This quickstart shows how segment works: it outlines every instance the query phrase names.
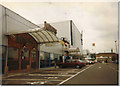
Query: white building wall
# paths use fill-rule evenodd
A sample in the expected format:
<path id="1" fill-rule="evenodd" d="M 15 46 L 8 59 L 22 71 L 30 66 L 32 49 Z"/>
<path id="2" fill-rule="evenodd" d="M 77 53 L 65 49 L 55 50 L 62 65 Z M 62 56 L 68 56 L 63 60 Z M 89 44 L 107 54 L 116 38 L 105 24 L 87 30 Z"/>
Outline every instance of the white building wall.
<path id="1" fill-rule="evenodd" d="M 60 39 L 62 37 L 68 38 L 67 39 L 70 43 L 71 45 L 71 30 L 70 21 L 65 21 L 61 22 L 51 23 L 52 26 L 56 29 L 57 29 L 57 37 Z M 81 51 L 82 51 L 81 46 L 81 36 L 80 32 L 73 22 L 72 23 L 72 29 L 73 41 L 73 45 L 70 46 L 73 48 L 77 48 L 77 46 L 80 50 Z M 47 47 L 45 44 L 40 47 L 41 52 L 42 51 L 55 53 L 62 54 L 62 46 L 60 43 L 56 45 L 52 44 L 54 45 L 52 46 Z"/>
<path id="2" fill-rule="evenodd" d="M 21 31 L 19 32 L 24 31 L 29 31 L 27 30 L 31 29 L 37 28 L 37 26 L 31 22 L 22 17 L 14 12 L 8 9 L 6 9 L 7 19 L 7 32 L 16 32 Z"/>
<path id="3" fill-rule="evenodd" d="M 2 42 L 2 6 L 0 4 L 0 57 L 2 57 L 2 46 L 1 48 Z M 0 71 L 1 69 L 0 74 L 2 74 L 2 60 L 0 60 Z M 0 77 L 1 81 L 0 79 L 0 85 L 2 81 L 2 77 Z"/>
<path id="4" fill-rule="evenodd" d="M 28 31 L 30 29 L 38 28 L 36 27 L 38 26 L 29 21 L 24 18 L 18 14 L 12 11 L 7 8 L 3 7 L 5 6 L 0 5 L 0 10 L 1 8 L 0 12 L 1 10 L 0 14 L 0 18 L 1 16 L 0 21 L 1 21 L 0 24 L 0 30 L 3 30 L 1 31 L 0 32 L 2 32 L 2 45 L 7 45 L 7 37 L 5 35 L 6 33 L 23 32 Z M 2 21 L 2 25 L 1 23 Z"/>
<path id="5" fill-rule="evenodd" d="M 5 8 L 1 5 L 0 4 L 1 9 L 1 13 L 0 11 L 2 25 L 0 23 L 0 27 L 1 26 L 3 27 L 1 28 L 0 28 L 2 31 L 1 38 L 2 36 L 2 44 L 0 45 L 7 45 L 7 38 L 4 34 L 6 33 L 7 29 L 5 21 Z"/>
<path id="6" fill-rule="evenodd" d="M 81 51 L 82 51 L 81 40 L 81 34 L 77 27 L 76 27 L 74 23 L 72 23 L 73 36 L 73 47 L 76 48 L 78 47 L 80 50 Z"/>
<path id="7" fill-rule="evenodd" d="M 49 52 L 51 53 L 62 54 L 62 45 L 59 43 L 54 43 L 52 44 L 44 44 L 40 46 L 40 51 Z M 52 45 L 52 46 L 51 47 L 51 45 Z"/>
<path id="8" fill-rule="evenodd" d="M 70 21 L 65 21 L 61 22 L 51 23 L 52 26 L 56 29 L 57 29 L 57 37 L 62 38 L 60 37 L 64 37 L 67 38 L 70 42 Z"/>
<path id="9" fill-rule="evenodd" d="M 50 23 L 50 25 L 52 25 L 56 30 L 57 28 L 57 32 L 56 36 L 60 39 L 62 37 L 68 38 L 66 39 L 70 41 L 70 22 L 68 21 L 62 21 L 64 22 Z M 62 47 L 61 43 L 56 43 L 54 44 L 53 42 L 52 46 L 46 46 L 46 44 L 41 45 L 40 48 L 41 51 L 49 52 L 58 54 L 62 54 Z M 49 45 L 48 43 L 47 45 Z M 42 26 L 42 25 L 41 24 L 41 26 Z"/>
<path id="10" fill-rule="evenodd" d="M 2 45 L 2 6 L 0 5 L 0 45 Z M 1 48 L 0 48 L 1 49 Z M 1 51 L 1 50 L 0 51 Z M 0 54 L 1 55 L 1 54 Z"/>

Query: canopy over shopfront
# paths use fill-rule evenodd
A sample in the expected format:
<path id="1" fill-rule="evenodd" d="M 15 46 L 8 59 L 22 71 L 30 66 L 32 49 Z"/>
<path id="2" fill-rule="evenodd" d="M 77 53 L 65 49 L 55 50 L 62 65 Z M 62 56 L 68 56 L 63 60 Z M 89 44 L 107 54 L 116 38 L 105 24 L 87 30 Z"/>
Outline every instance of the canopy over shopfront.
<path id="1" fill-rule="evenodd" d="M 41 28 L 37 28 L 35 29 L 31 29 L 27 31 L 22 32 L 24 31 L 20 32 L 9 32 L 4 35 L 12 35 L 16 34 L 27 33 L 31 35 L 37 42 L 39 44 L 47 43 L 58 42 L 58 39 L 54 33 L 50 31 L 43 29 L 45 28 L 39 29 Z"/>
<path id="2" fill-rule="evenodd" d="M 71 48 L 68 50 L 70 53 L 75 52 L 80 52 L 80 49 L 78 48 Z"/>
<path id="3" fill-rule="evenodd" d="M 68 51 L 69 53 L 73 53 L 80 52 L 80 49 L 78 48 L 70 48 L 66 47 L 65 49 L 64 47 L 64 51 Z"/>

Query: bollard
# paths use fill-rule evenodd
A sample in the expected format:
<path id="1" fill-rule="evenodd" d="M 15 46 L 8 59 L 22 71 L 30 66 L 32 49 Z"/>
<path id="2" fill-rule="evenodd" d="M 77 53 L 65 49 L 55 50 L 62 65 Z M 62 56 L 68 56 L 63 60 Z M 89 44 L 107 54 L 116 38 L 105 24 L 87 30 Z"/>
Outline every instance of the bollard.
<path id="1" fill-rule="evenodd" d="M 55 69 L 56 67 L 56 62 L 55 64 Z"/>

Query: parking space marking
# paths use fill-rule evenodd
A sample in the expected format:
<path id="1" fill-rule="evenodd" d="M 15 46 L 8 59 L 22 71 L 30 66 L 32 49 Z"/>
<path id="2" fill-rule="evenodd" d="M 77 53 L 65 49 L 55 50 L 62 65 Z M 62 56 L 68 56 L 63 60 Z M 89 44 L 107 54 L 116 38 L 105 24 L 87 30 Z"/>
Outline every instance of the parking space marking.
<path id="1" fill-rule="evenodd" d="M 36 80 L 37 81 L 43 81 L 47 80 L 52 81 L 64 81 L 62 80 L 57 80 L 45 79 L 3 79 L 6 80 L 21 80 L 32 81 Z"/>
<path id="2" fill-rule="evenodd" d="M 85 69 L 84 69 L 76 74 L 72 76 L 69 78 L 68 78 L 65 80 L 59 83 L 58 85 L 60 85 L 71 79 L 81 73 L 93 66 L 96 64 L 92 65 L 91 65 Z"/>
<path id="3" fill-rule="evenodd" d="M 55 75 L 51 74 L 42 75 L 44 74 L 27 74 L 30 76 L 73 76 L 71 75 L 62 75 L 58 74 L 60 75 L 57 74 L 53 74 Z"/>
<path id="4" fill-rule="evenodd" d="M 9 75 L 6 77 L 2 77 L 3 79 L 11 77 L 23 75 L 28 74 L 29 73 L 18 73 L 20 74 Z"/>
<path id="5" fill-rule="evenodd" d="M 61 69 L 60 71 L 56 70 L 58 71 L 49 71 L 51 72 L 55 72 L 55 75 L 54 73 L 52 74 L 48 72 L 49 73 L 45 73 L 43 69 L 43 73 L 29 73 L 28 75 L 28 73 L 21 74 L 26 76 L 26 77 L 31 76 L 29 77 L 36 76 L 34 77 L 38 76 L 39 78 L 39 76 L 44 77 L 40 79 L 38 78 L 39 79 L 33 78 L 20 78 L 22 79 L 16 78 L 11 78 L 9 77 L 14 77 L 16 75 L 17 76 L 22 75 L 20 74 L 10 75 L 6 78 L 2 80 L 4 80 L 8 81 L 6 80 L 10 81 L 8 80 L 13 81 L 17 80 L 20 81 L 18 80 L 23 81 L 29 81 L 29 82 L 33 81 L 37 81 L 38 82 L 36 83 L 32 83 L 35 84 L 39 84 L 41 83 L 37 83 L 41 81 L 45 81 L 56 82 L 60 84 L 58 85 L 62 84 L 72 78 L 76 76 L 84 71 L 94 65 L 86 65 L 88 66 L 82 69 L 68 69 L 70 70 L 66 69 Z M 63 77 L 65 78 L 63 80 L 62 78 L 60 79 L 58 78 Z M 48 78 L 43 78 L 46 77 Z"/>

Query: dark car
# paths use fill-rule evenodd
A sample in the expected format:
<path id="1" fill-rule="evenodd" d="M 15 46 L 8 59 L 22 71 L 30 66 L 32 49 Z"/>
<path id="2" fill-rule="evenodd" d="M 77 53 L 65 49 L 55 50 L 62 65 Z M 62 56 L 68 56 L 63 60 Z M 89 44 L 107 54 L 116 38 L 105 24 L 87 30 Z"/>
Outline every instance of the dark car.
<path id="1" fill-rule="evenodd" d="M 68 59 L 70 60 L 65 60 L 67 61 L 63 63 L 63 62 L 57 64 L 60 68 L 71 67 L 77 68 L 81 68 L 87 64 L 84 62 L 84 61 L 76 59 L 71 59 L 73 60 Z"/>

